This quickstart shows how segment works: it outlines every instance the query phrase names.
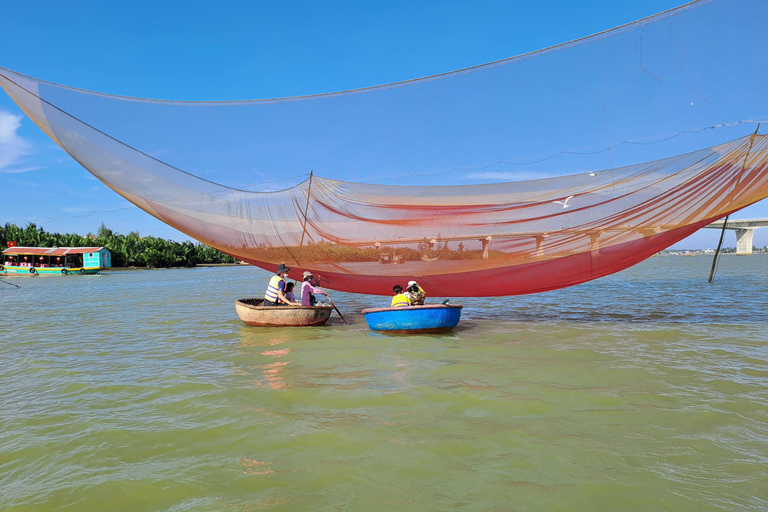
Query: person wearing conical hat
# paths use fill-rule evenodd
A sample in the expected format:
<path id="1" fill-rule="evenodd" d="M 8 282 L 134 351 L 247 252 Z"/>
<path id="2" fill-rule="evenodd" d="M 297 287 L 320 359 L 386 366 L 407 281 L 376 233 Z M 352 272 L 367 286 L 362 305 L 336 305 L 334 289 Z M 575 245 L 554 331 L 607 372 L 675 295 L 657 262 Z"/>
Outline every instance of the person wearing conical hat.
<path id="1" fill-rule="evenodd" d="M 290 269 L 285 264 L 280 264 L 277 269 L 276 274 L 271 278 L 266 290 L 263 303 L 264 306 L 297 305 L 285 297 L 286 285 L 286 278 Z"/>
<path id="2" fill-rule="evenodd" d="M 303 274 L 303 278 L 301 294 L 301 302 L 302 306 L 313 306 L 317 304 L 317 302 L 313 294 L 327 295 L 327 293 L 319 287 L 319 276 L 315 276 L 312 272 L 306 271 Z"/>

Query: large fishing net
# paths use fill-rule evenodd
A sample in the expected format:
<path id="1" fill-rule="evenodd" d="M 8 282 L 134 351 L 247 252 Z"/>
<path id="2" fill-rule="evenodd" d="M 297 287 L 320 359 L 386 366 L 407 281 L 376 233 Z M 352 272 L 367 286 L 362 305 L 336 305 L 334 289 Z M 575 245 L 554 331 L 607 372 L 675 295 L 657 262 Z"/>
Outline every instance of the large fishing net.
<path id="1" fill-rule="evenodd" d="M 622 270 L 677 242 L 707 224 L 768 196 L 768 136 L 759 135 L 757 122 L 768 117 L 768 54 L 765 50 L 768 1 L 733 0 L 693 3 L 610 31 L 537 52 L 438 76 L 353 91 L 283 99 L 207 102 L 149 100 L 96 93 L 53 84 L 0 68 L 0 85 L 53 140 L 107 186 L 153 216 L 204 243 L 267 270 L 285 262 L 296 279 L 306 269 L 322 275 L 324 287 L 355 292 L 391 295 L 391 285 L 415 278 L 431 295 L 505 295 L 538 292 L 572 285 Z M 275 191 L 254 190 L 253 182 L 267 183 L 298 175 L 295 186 Z M 471 184 L 485 179 L 504 183 Z"/>

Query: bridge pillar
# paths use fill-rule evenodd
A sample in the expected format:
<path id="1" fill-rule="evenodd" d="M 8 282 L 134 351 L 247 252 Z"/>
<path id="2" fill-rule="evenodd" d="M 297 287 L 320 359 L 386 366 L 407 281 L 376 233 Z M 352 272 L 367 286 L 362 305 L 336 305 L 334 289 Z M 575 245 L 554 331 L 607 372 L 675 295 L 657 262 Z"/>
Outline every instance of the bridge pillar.
<path id="1" fill-rule="evenodd" d="M 754 229 L 736 229 L 737 249 L 736 255 L 752 255 Z"/>

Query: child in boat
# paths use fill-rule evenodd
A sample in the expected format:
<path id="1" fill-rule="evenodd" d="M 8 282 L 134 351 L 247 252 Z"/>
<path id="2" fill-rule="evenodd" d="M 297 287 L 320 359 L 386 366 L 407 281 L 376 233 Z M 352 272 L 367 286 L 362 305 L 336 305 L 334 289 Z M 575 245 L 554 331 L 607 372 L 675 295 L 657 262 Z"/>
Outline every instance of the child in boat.
<path id="1" fill-rule="evenodd" d="M 394 296 L 391 303 L 391 307 L 395 308 L 408 307 L 411 305 L 410 299 L 406 293 L 403 293 L 403 289 L 401 285 L 398 284 L 393 287 Z"/>
<path id="2" fill-rule="evenodd" d="M 284 296 L 285 294 L 286 299 L 292 303 L 296 302 L 295 301 L 295 296 L 293 292 L 293 291 L 295 284 L 292 282 L 288 282 L 286 285 L 285 292 Z"/>
<path id="3" fill-rule="evenodd" d="M 426 295 L 422 288 L 418 285 L 416 281 L 408 281 L 408 287 L 406 291 L 410 300 L 411 305 L 424 305 Z"/>

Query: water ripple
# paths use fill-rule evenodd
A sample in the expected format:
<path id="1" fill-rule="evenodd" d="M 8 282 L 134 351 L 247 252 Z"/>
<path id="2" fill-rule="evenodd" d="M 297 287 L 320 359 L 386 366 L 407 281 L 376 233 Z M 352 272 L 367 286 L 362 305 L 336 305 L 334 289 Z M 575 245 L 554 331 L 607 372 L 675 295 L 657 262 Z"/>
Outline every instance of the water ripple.
<path id="1" fill-rule="evenodd" d="M 5 313 L 0 323 L 0 510 L 174 510 L 438 510 L 460 508 L 483 510 L 765 510 L 765 447 L 768 442 L 768 309 L 768 257 L 724 258 L 715 285 L 706 284 L 709 261 L 703 258 L 654 258 L 628 271 L 569 289 L 524 297 L 451 299 L 466 306 L 458 329 L 445 335 L 391 336 L 369 332 L 359 312 L 388 299 L 336 293 L 333 299 L 352 323 L 347 327 L 334 317 L 327 327 L 289 330 L 249 328 L 236 320 L 232 300 L 261 293 L 268 274 L 252 267 L 118 272 L 92 277 L 18 279 L 21 288 L 0 288 Z"/>

